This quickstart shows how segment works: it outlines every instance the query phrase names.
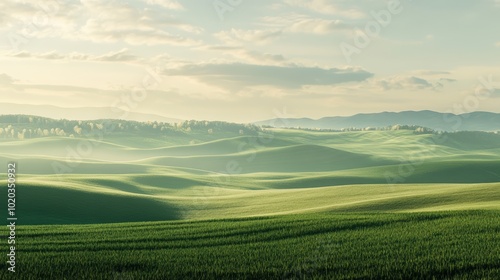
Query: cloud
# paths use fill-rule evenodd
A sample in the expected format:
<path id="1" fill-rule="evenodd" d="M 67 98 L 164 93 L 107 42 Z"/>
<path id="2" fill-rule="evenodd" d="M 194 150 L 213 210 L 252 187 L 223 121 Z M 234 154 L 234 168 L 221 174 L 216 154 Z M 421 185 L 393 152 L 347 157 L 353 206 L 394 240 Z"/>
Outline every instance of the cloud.
<path id="1" fill-rule="evenodd" d="M 12 57 L 21 58 L 28 58 L 32 56 L 31 53 L 30 53 L 26 51 L 20 51 L 22 52 L 18 52 L 11 55 Z"/>
<path id="2" fill-rule="evenodd" d="M 54 51 L 53 52 L 43 53 L 45 54 L 40 54 L 38 57 L 42 59 L 55 60 L 65 59 L 64 58 L 66 57 L 63 55 L 59 54 Z"/>
<path id="3" fill-rule="evenodd" d="M 342 20 L 336 19 L 326 19 L 297 14 L 290 14 L 288 15 L 279 17 L 269 16 L 261 18 L 261 23 L 271 28 L 282 30 L 283 33 L 301 33 L 321 35 L 342 31 L 351 30 L 353 26 Z"/>
<path id="4" fill-rule="evenodd" d="M 14 79 L 8 75 L 4 73 L 0 74 L 0 85 L 10 85 L 14 83 Z"/>
<path id="5" fill-rule="evenodd" d="M 456 82 L 455 79 L 442 78 L 438 79 L 427 79 L 411 75 L 399 75 L 397 76 L 389 76 L 381 78 L 371 78 L 359 83 L 340 85 L 334 87 L 333 91 L 337 93 L 342 93 L 351 98 L 355 94 L 380 93 L 392 91 L 408 92 L 411 91 L 438 91 L 443 89 L 446 83 Z M 408 96 L 399 99 L 403 102 Z M 377 95 L 377 98 L 383 98 L 383 95 Z M 326 94 L 319 94 L 323 96 Z"/>
<path id="6" fill-rule="evenodd" d="M 175 69 L 167 69 L 163 74 L 173 76 L 182 76 L 191 77 L 203 83 L 234 91 L 253 86 L 270 86 L 278 88 L 296 89 L 306 85 L 333 85 L 350 82 L 356 82 L 363 81 L 371 77 L 373 74 L 361 69 L 349 68 L 344 69 L 336 68 L 327 69 L 316 67 L 292 66 L 276 66 L 249 64 L 234 63 L 230 64 L 188 64 Z"/>
<path id="7" fill-rule="evenodd" d="M 345 30 L 351 28 L 349 25 L 340 20 L 311 19 L 302 19 L 297 21 L 290 25 L 290 26 L 287 30 L 294 33 L 306 33 L 321 34 L 326 34 L 334 32 L 341 30 Z"/>
<path id="8" fill-rule="evenodd" d="M 279 54 L 275 54 L 265 53 L 254 51 L 244 50 L 240 50 L 242 51 L 233 52 L 234 55 L 243 59 L 246 61 L 258 64 L 264 64 L 268 65 L 271 64 L 278 65 L 283 63 L 287 61 L 286 60 L 284 56 Z"/>
<path id="9" fill-rule="evenodd" d="M 34 37 L 62 37 L 72 31 L 74 31 L 76 24 L 76 19 L 79 19 L 82 13 L 82 8 L 79 2 L 71 1 L 26 1 L 4 0 L 0 2 L 0 29 L 11 29 L 11 31 L 21 36 L 29 38 Z"/>
<path id="10" fill-rule="evenodd" d="M 232 29 L 227 31 L 222 31 L 214 34 L 214 36 L 223 42 L 230 45 L 246 43 L 250 43 L 263 44 L 277 38 L 282 35 L 282 30 L 246 30 L 236 29 Z"/>
<path id="11" fill-rule="evenodd" d="M 382 90 L 423 90 L 428 89 L 435 90 L 443 87 L 442 83 L 436 82 L 432 82 L 428 80 L 421 78 L 413 76 L 394 76 L 383 79 L 373 80 L 372 85 Z"/>
<path id="12" fill-rule="evenodd" d="M 282 65 L 287 63 L 287 59 L 283 55 L 279 54 L 275 54 L 267 53 L 262 52 L 253 50 L 249 50 L 241 46 L 232 46 L 210 45 L 206 45 L 198 48 L 196 48 L 201 50 L 216 51 L 222 51 L 226 54 L 230 55 L 238 59 L 239 62 L 245 62 L 251 64 L 278 65 Z"/>
<path id="13" fill-rule="evenodd" d="M 456 79 L 448 78 L 440 78 L 439 81 L 450 82 L 450 83 L 453 82 L 457 82 L 457 81 Z"/>
<path id="14" fill-rule="evenodd" d="M 62 54 L 55 51 L 48 52 L 44 53 L 32 53 L 25 51 L 9 54 L 6 55 L 9 56 L 19 58 L 30 58 L 52 60 L 67 60 L 90 61 L 119 62 L 125 62 L 136 61 L 140 58 L 136 56 L 129 53 L 128 49 L 124 48 L 124 49 L 118 51 L 114 51 L 101 55 L 93 55 L 82 53 L 75 52 L 67 54 Z"/>
<path id="15" fill-rule="evenodd" d="M 94 58 L 94 60 L 101 61 L 115 62 L 134 61 L 138 59 L 138 57 L 134 55 L 129 54 L 127 49 L 122 49 L 122 50 L 115 52 L 111 52 Z"/>
<path id="16" fill-rule="evenodd" d="M 496 47 L 500 47 L 500 42 L 498 42 L 496 43 L 495 44 Z"/>
<path id="17" fill-rule="evenodd" d="M 416 75 L 428 76 L 445 75 L 450 75 L 451 73 L 452 72 L 445 71 L 427 70 L 418 70 L 413 72 Z"/>
<path id="18" fill-rule="evenodd" d="M 266 44 L 286 34 L 299 33 L 322 35 L 340 31 L 351 30 L 351 26 L 343 21 L 338 19 L 336 20 L 317 18 L 312 18 L 308 16 L 294 14 L 282 17 L 265 17 L 261 19 L 261 23 L 265 25 L 267 29 L 256 29 L 252 30 L 232 29 L 215 33 L 214 36 L 222 42 L 230 46 L 240 45 L 238 46 L 247 45 L 250 43 L 260 45 Z"/>
<path id="19" fill-rule="evenodd" d="M 189 46 L 198 45 L 199 42 L 191 38 L 173 34 L 166 29 L 172 28 L 179 29 L 185 32 L 198 33 L 203 29 L 189 25 L 155 9 L 138 9 L 125 4 L 108 3 L 108 2 L 82 0 L 86 8 L 90 15 L 80 30 L 82 36 L 94 42 L 125 42 L 134 45 L 172 45 Z"/>
<path id="20" fill-rule="evenodd" d="M 170 45 L 193 46 L 200 43 L 190 35 L 199 34 L 204 30 L 200 27 L 194 26 L 172 16 L 172 10 L 181 10 L 182 6 L 175 0 L 143 0 L 148 6 L 137 6 L 118 1 L 91 0 L 71 1 L 51 1 L 50 3 L 6 0 L 0 2 L 0 28 L 11 28 L 17 33 L 28 38 L 54 38 L 98 42 L 123 42 L 133 45 Z M 41 21 L 43 18 L 44 22 L 35 25 L 30 23 Z M 41 13 L 44 17 L 40 18 Z"/>
<path id="21" fill-rule="evenodd" d="M 174 10 L 183 10 L 184 8 L 180 3 L 175 0 L 147 0 L 143 1 L 147 4 L 152 5 L 157 5 L 167 9 Z"/>
<path id="22" fill-rule="evenodd" d="M 22 3 L 26 1 L 4 0 L 0 2 L 0 29 L 12 27 L 17 24 L 25 22 L 30 16 L 32 17 L 38 11 L 35 6 L 28 3 Z"/>
<path id="23" fill-rule="evenodd" d="M 340 17 L 352 19 L 358 19 L 366 17 L 366 14 L 362 11 L 358 9 L 352 8 L 342 8 L 333 4 L 333 1 L 323 0 L 284 0 L 284 3 L 292 7 L 297 7 L 304 8 L 317 13 L 323 14 L 340 16 Z"/>
<path id="24" fill-rule="evenodd" d="M 142 31 L 138 32 L 132 31 L 114 31 L 110 32 L 94 32 L 92 35 L 93 40 L 96 42 L 118 42 L 122 41 L 128 43 L 132 45 L 169 45 L 188 46 L 197 45 L 198 42 L 184 37 L 172 35 L 166 32 L 158 31 Z"/>
<path id="25" fill-rule="evenodd" d="M 243 48 L 239 46 L 235 46 L 219 45 L 204 45 L 193 49 L 205 50 L 216 51 L 225 51 L 238 50 L 242 50 Z"/>
<path id="26" fill-rule="evenodd" d="M 495 88 L 491 90 L 491 97 L 496 98 L 500 98 L 500 88 Z"/>

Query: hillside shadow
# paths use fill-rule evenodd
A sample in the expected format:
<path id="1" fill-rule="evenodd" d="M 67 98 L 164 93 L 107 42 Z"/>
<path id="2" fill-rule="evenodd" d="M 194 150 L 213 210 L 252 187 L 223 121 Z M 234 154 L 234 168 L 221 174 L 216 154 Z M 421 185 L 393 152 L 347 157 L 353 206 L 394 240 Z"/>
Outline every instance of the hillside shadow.
<path id="1" fill-rule="evenodd" d="M 23 224 L 79 224 L 102 223 L 134 222 L 151 221 L 177 220 L 181 218 L 180 210 L 168 203 L 152 199 L 147 197 L 116 195 L 104 193 L 96 193 L 60 188 L 56 188 L 41 186 L 26 185 L 18 189 L 17 196 L 19 199 L 17 216 L 23 220 Z"/>

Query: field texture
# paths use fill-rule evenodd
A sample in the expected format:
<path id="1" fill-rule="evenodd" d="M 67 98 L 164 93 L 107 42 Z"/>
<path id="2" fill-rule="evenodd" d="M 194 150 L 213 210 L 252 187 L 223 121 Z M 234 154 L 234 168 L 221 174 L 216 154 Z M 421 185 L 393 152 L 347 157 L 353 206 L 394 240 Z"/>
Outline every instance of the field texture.
<path id="1" fill-rule="evenodd" d="M 0 273 L 1 279 L 498 279 L 500 275 L 500 236 L 499 211 L 446 212 L 445 213 L 395 214 L 334 214 L 330 213 L 208 221 L 180 222 L 159 222 L 69 226 L 22 226 L 22 246 L 19 252 L 18 274 L 11 278 L 4 266 Z"/>
<path id="2" fill-rule="evenodd" d="M 129 137 L 127 144 L 123 137 L 110 136 L 103 139 L 54 137 L 2 142 L 0 156 L 3 167 L 12 158 L 17 158 L 19 175 L 18 206 L 24 224 L 69 224 L 229 218 L 310 212 L 337 211 L 352 211 L 412 212 L 458 210 L 500 209 L 500 135 L 479 133 L 427 134 L 418 135 L 411 131 L 325 132 L 275 129 L 256 136 L 218 137 L 210 134 L 211 139 L 204 139 L 205 135 L 185 134 L 183 143 L 172 144 L 161 139 Z"/>
<path id="3" fill-rule="evenodd" d="M 19 241 L 18 252 L 17 279 L 385 279 L 500 279 L 499 239 L 500 225 L 500 135 L 491 133 L 417 133 L 411 130 L 381 131 L 324 132 L 287 129 L 268 129 L 246 135 L 240 128 L 239 132 L 187 132 L 171 137 L 143 137 L 133 134 L 99 137 L 47 137 L 19 140 L 0 140 L 0 165 L 5 166 L 13 159 L 17 160 L 18 186 L 16 191 Z M 0 278 L 8 277 L 5 263 Z M 7 208 L 3 199 L 0 207 Z"/>

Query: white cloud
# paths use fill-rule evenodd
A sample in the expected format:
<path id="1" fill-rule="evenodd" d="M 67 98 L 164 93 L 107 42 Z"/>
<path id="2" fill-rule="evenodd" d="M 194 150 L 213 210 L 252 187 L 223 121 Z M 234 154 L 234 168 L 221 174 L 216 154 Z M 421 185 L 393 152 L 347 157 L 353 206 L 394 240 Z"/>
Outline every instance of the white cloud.
<path id="1" fill-rule="evenodd" d="M 242 62 L 253 64 L 270 65 L 286 65 L 288 62 L 284 56 L 280 54 L 275 54 L 253 50 L 249 50 L 242 46 L 213 45 L 206 45 L 195 49 L 207 51 L 211 51 L 222 52 L 233 57 L 237 59 L 237 61 Z"/>
<path id="2" fill-rule="evenodd" d="M 146 3 L 150 5 L 157 5 L 163 7 L 167 9 L 176 10 L 181 10 L 185 9 L 183 7 L 178 1 L 174 0 L 144 0 L 145 2 Z"/>
<path id="3" fill-rule="evenodd" d="M 129 54 L 128 50 L 126 49 L 122 49 L 122 50 L 105 54 L 94 58 L 94 60 L 103 61 L 116 62 L 121 61 L 119 62 L 128 61 L 133 61 L 138 59 L 138 57 L 134 55 Z"/>
<path id="4" fill-rule="evenodd" d="M 283 33 L 301 33 L 323 35 L 330 33 L 348 30 L 351 30 L 352 26 L 344 21 L 337 19 L 314 18 L 309 16 L 298 14 L 291 14 L 280 17 L 271 16 L 273 17 L 263 17 L 261 20 L 262 23 L 270 28 L 279 29 L 283 31 Z"/>
<path id="5" fill-rule="evenodd" d="M 423 90 L 438 90 L 444 87 L 444 82 L 453 82 L 457 80 L 451 79 L 442 78 L 436 79 L 426 79 L 419 77 L 411 75 L 398 75 L 396 76 L 390 76 L 382 78 L 374 78 L 368 79 L 364 82 L 348 86 L 339 86 L 339 89 L 346 92 L 367 92 L 365 91 L 374 92 L 382 92 L 396 90 L 410 91 Z"/>
<path id="6" fill-rule="evenodd" d="M 451 83 L 453 82 L 457 82 L 457 81 L 456 79 L 448 78 L 440 78 L 439 81 L 442 82 L 447 82 Z"/>
<path id="7" fill-rule="evenodd" d="M 179 10 L 183 7 L 175 0 L 145 0 L 147 4 L 159 6 L 164 8 L 137 7 L 118 1 L 90 0 L 83 0 L 79 2 L 67 1 L 52 2 L 48 3 L 44 1 L 21 1 L 5 0 L 0 3 L 0 28 L 11 28 L 16 33 L 28 38 L 53 38 L 102 42 L 124 42 L 134 45 L 173 45 L 192 46 L 198 44 L 197 40 L 178 33 L 198 34 L 204 29 L 191 25 L 176 18 L 171 14 L 171 10 Z"/>
<path id="8" fill-rule="evenodd" d="M 413 76 L 392 76 L 384 79 L 375 79 L 371 81 L 371 85 L 381 90 L 387 91 L 388 90 L 422 90 L 429 89 L 434 90 L 444 87 L 440 82 L 434 82 L 421 78 Z"/>
<path id="9" fill-rule="evenodd" d="M 158 45 L 162 44 L 171 45 L 179 45 L 188 46 L 197 45 L 199 42 L 191 38 L 173 34 L 166 29 L 173 28 L 194 33 L 199 33 L 201 29 L 187 24 L 158 11 L 149 9 L 145 9 L 141 10 L 125 4 L 119 4 L 97 1 L 88 1 L 84 1 L 86 9 L 90 15 L 85 24 L 81 29 L 81 34 L 85 37 L 96 42 L 118 42 L 123 41 L 133 45 Z"/>
<path id="10" fill-rule="evenodd" d="M 4 73 L 0 74 L 0 85 L 10 85 L 14 83 L 14 79 L 8 75 Z"/>
<path id="11" fill-rule="evenodd" d="M 18 58 L 28 58 L 32 56 L 32 54 L 26 51 L 20 51 L 22 52 L 18 52 L 11 55 L 10 56 Z"/>
<path id="12" fill-rule="evenodd" d="M 296 7 L 304 8 L 318 13 L 338 16 L 351 19 L 356 19 L 363 18 L 366 16 L 364 12 L 358 9 L 352 8 L 342 8 L 333 4 L 333 1 L 323 0 L 284 0 L 284 3 L 288 4 L 289 6 Z"/>
<path id="13" fill-rule="evenodd" d="M 53 60 L 57 60 L 64 59 L 64 56 L 59 54 L 54 51 L 46 53 L 44 53 L 39 55 L 39 58 L 44 59 Z"/>
<path id="14" fill-rule="evenodd" d="M 261 19 L 267 29 L 256 29 L 252 30 L 232 29 L 215 33 L 214 36 L 226 45 L 237 46 L 243 46 L 249 43 L 259 45 L 267 44 L 280 37 L 286 34 L 297 33 L 302 33 L 322 35 L 345 30 L 350 30 L 350 26 L 341 20 L 333 20 L 317 18 L 313 18 L 302 15 L 291 15 L 283 17 L 265 17 Z"/>
<path id="15" fill-rule="evenodd" d="M 243 48 L 239 46 L 218 45 L 217 45 L 204 45 L 193 49 L 203 50 L 218 51 L 227 51 L 238 50 L 242 50 Z"/>
<path id="16" fill-rule="evenodd" d="M 43 53 L 32 53 L 25 51 L 15 53 L 7 54 L 7 56 L 19 58 L 30 58 L 52 60 L 69 60 L 92 61 L 120 62 L 136 61 L 140 58 L 136 56 L 129 53 L 128 49 L 122 49 L 122 50 L 110 52 L 105 54 L 99 55 L 94 55 L 82 53 L 74 52 L 68 54 L 64 54 L 58 53 L 54 51 Z"/>
<path id="17" fill-rule="evenodd" d="M 500 88 L 495 88 L 497 89 L 493 89 L 492 92 L 492 97 L 496 98 L 500 98 Z"/>
<path id="18" fill-rule="evenodd" d="M 248 43 L 263 44 L 268 42 L 282 35 L 282 30 L 246 30 L 236 29 L 232 29 L 227 31 L 222 31 L 213 35 L 223 42 L 227 44 L 236 44 L 236 45 L 244 43 Z"/>
<path id="19" fill-rule="evenodd" d="M 4 0 L 0 2 L 0 28 L 12 27 L 15 24 L 22 22 L 26 19 L 30 19 L 38 11 L 35 6 L 28 3 L 24 3 L 21 1 L 8 0 Z"/>
<path id="20" fill-rule="evenodd" d="M 4 0 L 0 2 L 0 29 L 5 28 L 11 28 L 12 31 L 25 37 L 61 36 L 75 29 L 76 21 L 81 16 L 81 6 L 78 2 L 68 1 L 26 1 Z"/>
<path id="21" fill-rule="evenodd" d="M 344 21 L 338 20 L 312 19 L 303 19 L 293 23 L 287 30 L 296 33 L 306 33 L 323 34 L 327 34 L 333 32 L 350 28 L 351 27 L 343 22 Z"/>
<path id="22" fill-rule="evenodd" d="M 449 75 L 452 73 L 447 71 L 428 70 L 418 70 L 411 72 L 415 74 L 415 75 L 422 76 L 432 76 L 445 75 Z"/>
<path id="23" fill-rule="evenodd" d="M 232 63 L 225 64 L 206 63 L 202 64 L 187 64 L 177 68 L 164 70 L 164 74 L 168 76 L 181 76 L 190 77 L 203 83 L 219 87 L 234 92 L 238 91 L 244 88 L 258 86 L 270 86 L 283 89 L 298 89 L 307 85 L 332 85 L 350 82 L 359 82 L 370 78 L 373 74 L 361 69 L 355 68 L 332 68 L 328 69 L 316 67 L 296 66 L 280 66 Z"/>
<path id="24" fill-rule="evenodd" d="M 265 53 L 254 51 L 244 50 L 240 50 L 242 51 L 233 52 L 233 54 L 237 57 L 241 58 L 248 62 L 257 64 L 272 65 L 280 65 L 287 61 L 286 60 L 284 56 L 279 54 L 275 54 Z"/>

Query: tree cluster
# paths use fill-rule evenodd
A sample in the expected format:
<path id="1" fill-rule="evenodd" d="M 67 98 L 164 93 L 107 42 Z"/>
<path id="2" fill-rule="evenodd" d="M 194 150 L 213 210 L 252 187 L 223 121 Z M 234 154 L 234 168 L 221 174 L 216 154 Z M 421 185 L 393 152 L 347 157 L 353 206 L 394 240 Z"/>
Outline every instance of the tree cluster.
<path id="1" fill-rule="evenodd" d="M 231 135 L 257 135 L 261 129 L 255 125 L 230 123 L 218 121 L 199 121 L 191 120 L 178 123 L 150 122 L 143 122 L 119 120 L 103 120 L 81 121 L 62 119 L 58 120 L 36 116 L 20 115 L 4 115 L 0 117 L 0 139 L 24 139 L 46 137 L 82 137 L 90 135 L 98 135 L 102 134 L 111 135 L 132 135 L 146 137 L 156 137 L 195 134 L 218 135 L 218 134 Z"/>

